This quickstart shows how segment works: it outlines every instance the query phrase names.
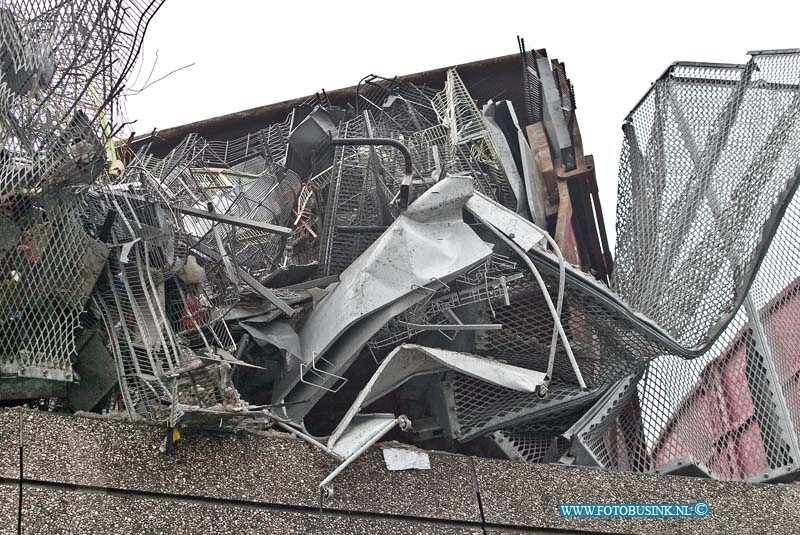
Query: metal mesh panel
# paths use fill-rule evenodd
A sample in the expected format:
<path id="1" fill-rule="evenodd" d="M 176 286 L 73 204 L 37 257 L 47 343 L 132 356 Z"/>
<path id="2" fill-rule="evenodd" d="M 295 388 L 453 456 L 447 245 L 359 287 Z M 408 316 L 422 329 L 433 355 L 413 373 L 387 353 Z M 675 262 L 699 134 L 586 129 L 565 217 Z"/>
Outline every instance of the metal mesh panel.
<path id="1" fill-rule="evenodd" d="M 510 459 L 532 463 L 553 462 L 566 452 L 569 442 L 559 437 L 579 415 L 568 417 L 560 415 L 556 419 L 539 421 L 532 424 L 526 424 L 492 433 L 490 437 Z"/>
<path id="2" fill-rule="evenodd" d="M 650 363 L 635 395 L 618 411 L 609 413 L 604 422 L 583 433 L 585 447 L 605 466 L 645 471 L 680 462 L 702 462 L 717 478 L 771 481 L 791 478 L 800 465 L 797 430 L 800 415 L 795 302 L 800 275 L 798 235 L 800 200 L 792 197 L 800 155 L 800 53 L 756 53 L 747 66 L 676 64 L 659 80 L 632 113 L 625 127 L 625 141 L 621 159 L 617 254 L 613 286 L 632 308 L 649 316 L 689 351 L 675 351 Z M 615 357 L 604 351 L 604 359 Z"/>
<path id="3" fill-rule="evenodd" d="M 796 86 L 800 73 L 800 64 L 794 54 L 771 58 L 758 55 L 744 67 L 675 66 L 654 87 L 627 121 L 619 185 L 617 256 L 613 288 L 634 309 L 652 319 L 686 347 L 705 345 L 718 331 L 717 327 L 741 296 L 758 259 L 758 245 L 767 237 L 769 227 L 774 225 L 773 208 L 793 181 L 795 167 L 800 159 L 800 95 Z"/>
<path id="4" fill-rule="evenodd" d="M 618 418 L 618 426 L 630 435 L 640 424 L 648 441 L 630 468 L 636 470 L 650 470 L 689 457 L 705 464 L 716 476 L 727 479 L 762 479 L 777 477 L 797 468 L 798 452 L 796 448 L 799 410 L 797 377 L 799 369 L 795 340 L 798 326 L 796 303 L 800 270 L 798 263 L 797 227 L 800 222 L 800 205 L 796 198 L 789 207 L 749 294 L 748 300 L 708 354 L 691 362 L 671 357 L 653 362 L 639 388 L 641 401 L 641 422 L 631 419 L 631 414 Z M 607 431 L 594 431 L 595 440 L 607 440 Z M 608 460 L 611 467 L 620 463 L 611 456 Z"/>
<path id="5" fill-rule="evenodd" d="M 455 439 L 467 441 L 495 430 L 512 427 L 534 419 L 538 422 L 556 419 L 563 419 L 598 396 L 599 391 L 585 391 L 571 385 L 553 381 L 545 398 L 533 394 L 517 391 L 487 383 L 473 377 L 458 373 L 447 373 L 443 387 L 452 394 L 457 429 L 453 433 Z"/>
<path id="6" fill-rule="evenodd" d="M 679 347 L 651 324 L 629 310 L 607 290 L 601 288 L 587 276 L 574 271 L 568 271 L 562 311 L 560 319 L 585 382 L 590 387 L 598 387 L 609 384 L 640 369 L 645 363 L 660 355 L 682 351 Z M 502 331 L 482 333 L 479 339 L 479 351 L 489 355 L 501 357 L 515 365 L 538 370 L 546 369 L 553 332 L 553 318 L 546 306 L 541 291 L 531 275 L 527 274 L 520 284 L 511 288 L 509 305 L 499 303 L 492 308 L 495 320 L 505 325 Z M 552 300 L 556 301 L 559 277 L 557 263 L 544 252 L 536 252 L 529 256 L 541 274 Z M 577 385 L 577 378 L 571 366 L 562 341 L 558 339 L 553 374 L 554 379 Z"/>
<path id="7" fill-rule="evenodd" d="M 18 198 L 6 204 L 0 214 L 0 232 L 3 236 L 0 248 L 0 267 L 3 275 L 0 284 L 0 369 L 5 374 L 72 381 L 71 357 L 75 352 L 74 330 L 78 328 L 80 315 L 108 254 L 107 247 L 89 237 L 77 215 L 83 195 L 64 193 L 57 195 Z"/>
<path id="8" fill-rule="evenodd" d="M 113 118 L 112 103 L 119 93 L 123 80 L 133 66 L 148 21 L 161 4 L 157 1 L 141 2 L 134 0 L 86 0 L 73 2 L 39 1 L 4 1 L 0 6 L 0 120 L 0 131 L 0 200 L 16 192 L 43 184 L 67 183 L 75 181 L 89 182 L 95 175 L 82 168 L 98 161 Z"/>
<path id="9" fill-rule="evenodd" d="M 6 374 L 65 381 L 73 380 L 71 358 L 75 356 L 75 333 L 83 310 L 108 254 L 106 246 L 96 240 L 96 228 L 81 217 L 87 198 L 76 185 L 90 183 L 104 170 L 106 159 L 104 146 L 110 137 L 115 103 L 125 78 L 133 66 L 148 21 L 161 4 L 157 1 L 88 0 L 72 2 L 38 1 L 8 1 L 0 3 L 0 231 L 3 235 L 0 255 L 0 371 Z"/>

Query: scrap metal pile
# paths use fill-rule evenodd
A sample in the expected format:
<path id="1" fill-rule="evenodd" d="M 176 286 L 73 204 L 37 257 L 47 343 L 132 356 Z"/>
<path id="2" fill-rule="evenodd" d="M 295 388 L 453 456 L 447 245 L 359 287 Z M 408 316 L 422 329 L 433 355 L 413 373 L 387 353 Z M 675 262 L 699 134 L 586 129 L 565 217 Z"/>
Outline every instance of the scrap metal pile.
<path id="1" fill-rule="evenodd" d="M 347 463 L 388 433 L 407 442 L 538 462 L 556 460 L 613 466 L 634 449 L 642 461 L 627 468 L 656 469 L 652 447 L 680 397 L 639 408 L 640 386 L 681 371 L 652 363 L 718 355 L 713 348 L 742 307 L 798 183 L 800 53 L 759 52 L 744 66 L 675 64 L 625 121 L 616 265 L 612 271 L 591 156 L 584 155 L 575 113 L 575 97 L 563 65 L 521 45 L 515 100 L 464 82 L 455 68 L 444 73 L 440 87 L 371 75 L 334 103 L 324 91 L 292 107 L 286 118 L 227 141 L 191 134 L 158 157 L 147 137 L 132 144 L 114 140 L 114 106 L 157 2 L 87 0 L 81 3 L 13 2 L 0 9 L 0 311 L 0 399 L 79 410 L 124 409 L 129 418 L 162 422 L 168 426 L 234 429 L 274 426 L 290 431 Z M 780 243 L 797 245 L 795 233 L 783 232 Z"/>

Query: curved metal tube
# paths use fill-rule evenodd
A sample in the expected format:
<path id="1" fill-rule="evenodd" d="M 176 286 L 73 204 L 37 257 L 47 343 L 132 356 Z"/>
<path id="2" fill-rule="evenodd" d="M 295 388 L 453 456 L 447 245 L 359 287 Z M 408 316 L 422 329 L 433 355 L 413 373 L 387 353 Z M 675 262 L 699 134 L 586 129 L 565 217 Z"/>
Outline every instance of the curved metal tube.
<path id="1" fill-rule="evenodd" d="M 331 138 L 331 143 L 336 146 L 390 146 L 399 150 L 403 155 L 405 167 L 398 202 L 400 209 L 406 209 L 409 203 L 413 172 L 412 156 L 408 148 L 401 142 L 395 139 L 389 138 Z"/>

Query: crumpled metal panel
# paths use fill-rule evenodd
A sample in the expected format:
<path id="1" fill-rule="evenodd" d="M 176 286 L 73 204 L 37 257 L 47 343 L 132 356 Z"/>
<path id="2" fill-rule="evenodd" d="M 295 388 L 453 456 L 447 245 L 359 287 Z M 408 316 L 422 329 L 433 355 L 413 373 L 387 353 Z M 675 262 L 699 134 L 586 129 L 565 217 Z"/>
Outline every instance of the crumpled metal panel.
<path id="1" fill-rule="evenodd" d="M 519 392 L 536 393 L 549 382 L 546 374 L 509 365 L 487 357 L 410 344 L 404 344 L 391 352 L 383 361 L 329 439 L 328 445 L 332 446 L 349 425 L 351 420 L 365 407 L 417 376 L 450 370 L 454 370 L 478 380 Z"/>
<path id="2" fill-rule="evenodd" d="M 323 355 L 339 336 L 357 320 L 409 293 L 438 280 L 444 280 L 476 264 L 491 255 L 491 247 L 478 237 L 463 220 L 463 207 L 474 192 L 469 178 L 449 177 L 439 182 L 418 199 L 382 234 L 380 238 L 341 275 L 339 285 L 319 303 L 319 308 L 310 315 L 300 333 L 303 352 L 300 359 L 309 363 L 317 356 Z"/>
<path id="3" fill-rule="evenodd" d="M 282 401 L 307 373 L 303 366 L 315 366 L 322 359 L 328 363 L 321 387 L 328 388 L 347 368 L 327 353 L 350 330 L 357 330 L 357 336 L 365 338 L 360 344 L 354 344 L 353 350 L 357 352 L 388 318 L 379 325 L 368 326 L 369 317 L 407 296 L 412 300 L 392 315 L 395 315 L 415 302 L 428 297 L 432 289 L 487 258 L 492 250 L 463 220 L 463 207 L 473 192 L 471 179 L 449 176 L 432 187 L 409 207 L 340 277 L 340 282 L 333 291 L 320 301 L 308 318 L 300 331 L 302 354 L 295 365 L 291 365 L 277 387 L 273 397 L 276 403 Z M 351 355 L 343 351 L 342 360 L 350 360 Z"/>

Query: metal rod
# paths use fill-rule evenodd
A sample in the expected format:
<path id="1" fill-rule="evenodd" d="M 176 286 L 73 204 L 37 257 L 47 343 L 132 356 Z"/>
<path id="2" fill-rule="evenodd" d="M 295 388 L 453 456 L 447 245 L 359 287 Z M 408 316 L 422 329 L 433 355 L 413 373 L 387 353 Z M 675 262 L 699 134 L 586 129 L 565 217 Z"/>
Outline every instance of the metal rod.
<path id="1" fill-rule="evenodd" d="M 503 324 L 420 324 L 401 321 L 397 321 L 400 325 L 421 331 L 437 331 L 441 330 L 452 331 L 477 331 L 502 330 Z"/>
<path id="2" fill-rule="evenodd" d="M 560 316 L 552 302 L 546 286 L 537 269 L 526 253 L 518 245 L 508 238 L 499 230 L 490 224 L 484 222 L 485 226 L 517 253 L 520 258 L 525 262 L 533 274 L 541 290 L 546 303 L 552 315 L 558 334 L 562 341 L 563 346 L 579 384 L 582 389 L 587 388 L 565 332 L 560 320 Z M 551 359 L 554 354 L 552 350 L 553 344 L 551 344 Z"/>
<path id="3" fill-rule="evenodd" d="M 346 234 L 378 233 L 383 233 L 390 227 L 386 226 L 374 225 L 342 226 L 338 225 L 335 227 L 337 233 Z"/>
<path id="4" fill-rule="evenodd" d="M 320 490 L 327 485 L 337 476 L 350 464 L 385 435 L 398 424 L 400 419 L 397 418 L 386 423 L 383 427 L 379 429 L 373 437 L 347 458 L 319 484 Z"/>
<path id="5" fill-rule="evenodd" d="M 186 215 L 187 215 L 217 222 L 280 235 L 287 236 L 293 232 L 291 228 L 265 223 L 258 221 L 225 214 L 211 212 L 189 207 L 179 206 L 174 209 Z"/>
<path id="6" fill-rule="evenodd" d="M 318 448 L 323 451 L 340 459 L 344 459 L 342 457 L 334 452 L 329 448 L 309 435 L 285 423 L 276 420 L 275 425 L 295 435 L 302 440 Z"/>
<path id="7" fill-rule="evenodd" d="M 270 224 L 250 219 L 208 211 L 186 206 L 178 206 L 166 205 L 173 210 L 191 216 L 226 224 L 287 236 L 291 234 L 292 230 L 291 228 Z M 166 204 L 143 196 L 126 192 L 117 191 L 113 191 L 109 193 L 116 197 L 120 197 L 145 203 Z"/>

